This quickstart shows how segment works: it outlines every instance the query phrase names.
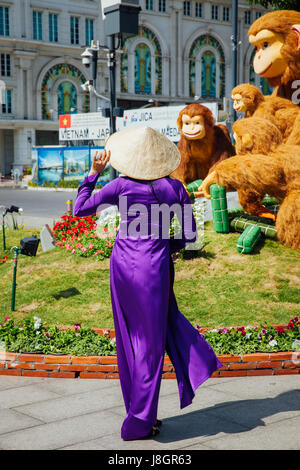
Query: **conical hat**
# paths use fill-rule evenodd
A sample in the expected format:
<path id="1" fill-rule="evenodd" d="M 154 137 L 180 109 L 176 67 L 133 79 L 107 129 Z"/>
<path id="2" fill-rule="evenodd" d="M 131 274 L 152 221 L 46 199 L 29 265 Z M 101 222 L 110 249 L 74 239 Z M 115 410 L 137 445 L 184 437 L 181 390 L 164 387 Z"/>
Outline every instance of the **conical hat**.
<path id="1" fill-rule="evenodd" d="M 122 174 L 136 179 L 149 180 L 161 178 L 170 174 L 178 167 L 181 159 L 179 151 L 174 143 L 157 131 L 149 127 L 141 127 L 137 128 L 131 128 L 114 133 L 108 139 L 106 143 L 105 148 L 111 152 L 110 163 L 112 167 Z"/>

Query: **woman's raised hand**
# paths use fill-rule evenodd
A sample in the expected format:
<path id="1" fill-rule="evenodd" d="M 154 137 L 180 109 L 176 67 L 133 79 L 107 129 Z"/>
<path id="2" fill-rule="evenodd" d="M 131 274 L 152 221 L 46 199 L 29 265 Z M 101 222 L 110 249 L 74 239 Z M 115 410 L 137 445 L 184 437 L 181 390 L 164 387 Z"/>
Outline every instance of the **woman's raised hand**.
<path id="1" fill-rule="evenodd" d="M 95 155 L 92 162 L 91 168 L 89 174 L 89 176 L 95 174 L 101 174 L 103 171 L 110 158 L 110 153 L 109 149 L 108 151 L 104 149 L 105 150 L 98 155 L 98 151 L 96 151 Z"/>

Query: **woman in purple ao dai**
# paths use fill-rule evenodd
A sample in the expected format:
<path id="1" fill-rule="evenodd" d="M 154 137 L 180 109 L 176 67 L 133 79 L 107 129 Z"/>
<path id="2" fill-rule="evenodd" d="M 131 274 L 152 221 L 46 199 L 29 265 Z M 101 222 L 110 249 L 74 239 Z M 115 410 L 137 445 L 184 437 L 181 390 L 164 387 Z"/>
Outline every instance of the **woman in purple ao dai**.
<path id="1" fill-rule="evenodd" d="M 158 403 L 164 357 L 166 351 L 175 369 L 178 386 L 181 409 L 191 404 L 197 388 L 216 370 L 222 366 L 211 347 L 178 309 L 173 289 L 174 269 L 171 255 L 196 239 L 196 226 L 187 192 L 181 182 L 168 176 L 179 165 L 180 155 L 176 146 L 158 132 L 148 127 L 117 132 L 108 139 L 105 150 L 99 158 L 95 157 L 90 172 L 78 190 L 74 214 L 80 217 L 91 215 L 105 205 L 117 205 L 121 216 L 120 226 L 113 248 L 110 261 L 111 297 L 116 339 L 117 357 L 120 381 L 127 415 L 122 425 L 121 436 L 124 440 L 139 439 L 157 434 L 161 423 L 157 418 Z M 110 164 L 122 174 L 107 184 L 99 191 L 92 194 L 97 180 L 110 158 Z M 178 207 L 181 211 L 182 234 L 180 239 L 169 239 L 163 226 L 167 219 L 169 225 Z M 176 210 L 169 210 L 166 217 L 157 216 L 157 212 L 153 211 L 154 206 Z"/>

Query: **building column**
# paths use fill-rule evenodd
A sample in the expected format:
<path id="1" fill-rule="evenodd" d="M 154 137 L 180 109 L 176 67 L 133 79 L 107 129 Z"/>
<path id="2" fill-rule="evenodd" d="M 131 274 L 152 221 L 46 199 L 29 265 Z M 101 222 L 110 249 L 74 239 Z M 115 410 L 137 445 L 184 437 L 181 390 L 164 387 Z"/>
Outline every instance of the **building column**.
<path id="1" fill-rule="evenodd" d="M 176 21 L 178 10 L 172 5 L 170 5 L 171 16 L 170 21 L 171 36 L 170 47 L 169 78 L 170 76 L 169 83 L 170 95 L 175 98 L 177 91 L 177 66 L 176 68 L 177 60 L 177 33 L 178 35 L 177 26 L 177 21 Z"/>
<path id="2" fill-rule="evenodd" d="M 19 169 L 21 176 L 23 173 L 23 167 L 27 166 L 31 166 L 31 155 L 32 147 L 35 146 L 35 129 L 31 128 L 18 128 L 20 129 L 15 129 L 14 134 L 14 163 L 13 167 L 15 171 L 15 169 Z"/>

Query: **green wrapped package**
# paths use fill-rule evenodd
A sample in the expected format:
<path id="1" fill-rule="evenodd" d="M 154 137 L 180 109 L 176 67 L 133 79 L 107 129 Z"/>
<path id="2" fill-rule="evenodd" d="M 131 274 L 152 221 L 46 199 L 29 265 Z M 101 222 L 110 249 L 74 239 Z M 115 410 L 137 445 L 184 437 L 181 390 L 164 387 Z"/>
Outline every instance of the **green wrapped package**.
<path id="1" fill-rule="evenodd" d="M 195 200 L 194 193 L 198 191 L 198 189 L 201 185 L 203 180 L 199 179 L 187 184 L 187 189 L 190 194 L 190 198 L 193 202 L 194 198 Z"/>
<path id="2" fill-rule="evenodd" d="M 265 237 L 277 240 L 277 231 L 275 226 L 273 225 L 262 222 L 262 219 L 258 217 L 252 216 L 252 218 L 246 216 L 247 215 L 233 218 L 230 222 L 230 228 L 238 232 L 242 232 L 250 225 L 255 225 L 259 227 L 262 233 Z"/>
<path id="3" fill-rule="evenodd" d="M 259 226 L 257 225 L 248 225 L 246 229 L 243 232 L 238 239 L 237 244 L 237 251 L 243 254 L 247 254 L 251 253 L 254 247 L 261 238 L 261 231 Z"/>
<path id="4" fill-rule="evenodd" d="M 216 232 L 221 233 L 229 233 L 229 219 L 228 214 L 226 192 L 226 187 L 215 184 L 211 184 L 210 189 L 211 203 L 212 213 L 213 227 Z"/>

